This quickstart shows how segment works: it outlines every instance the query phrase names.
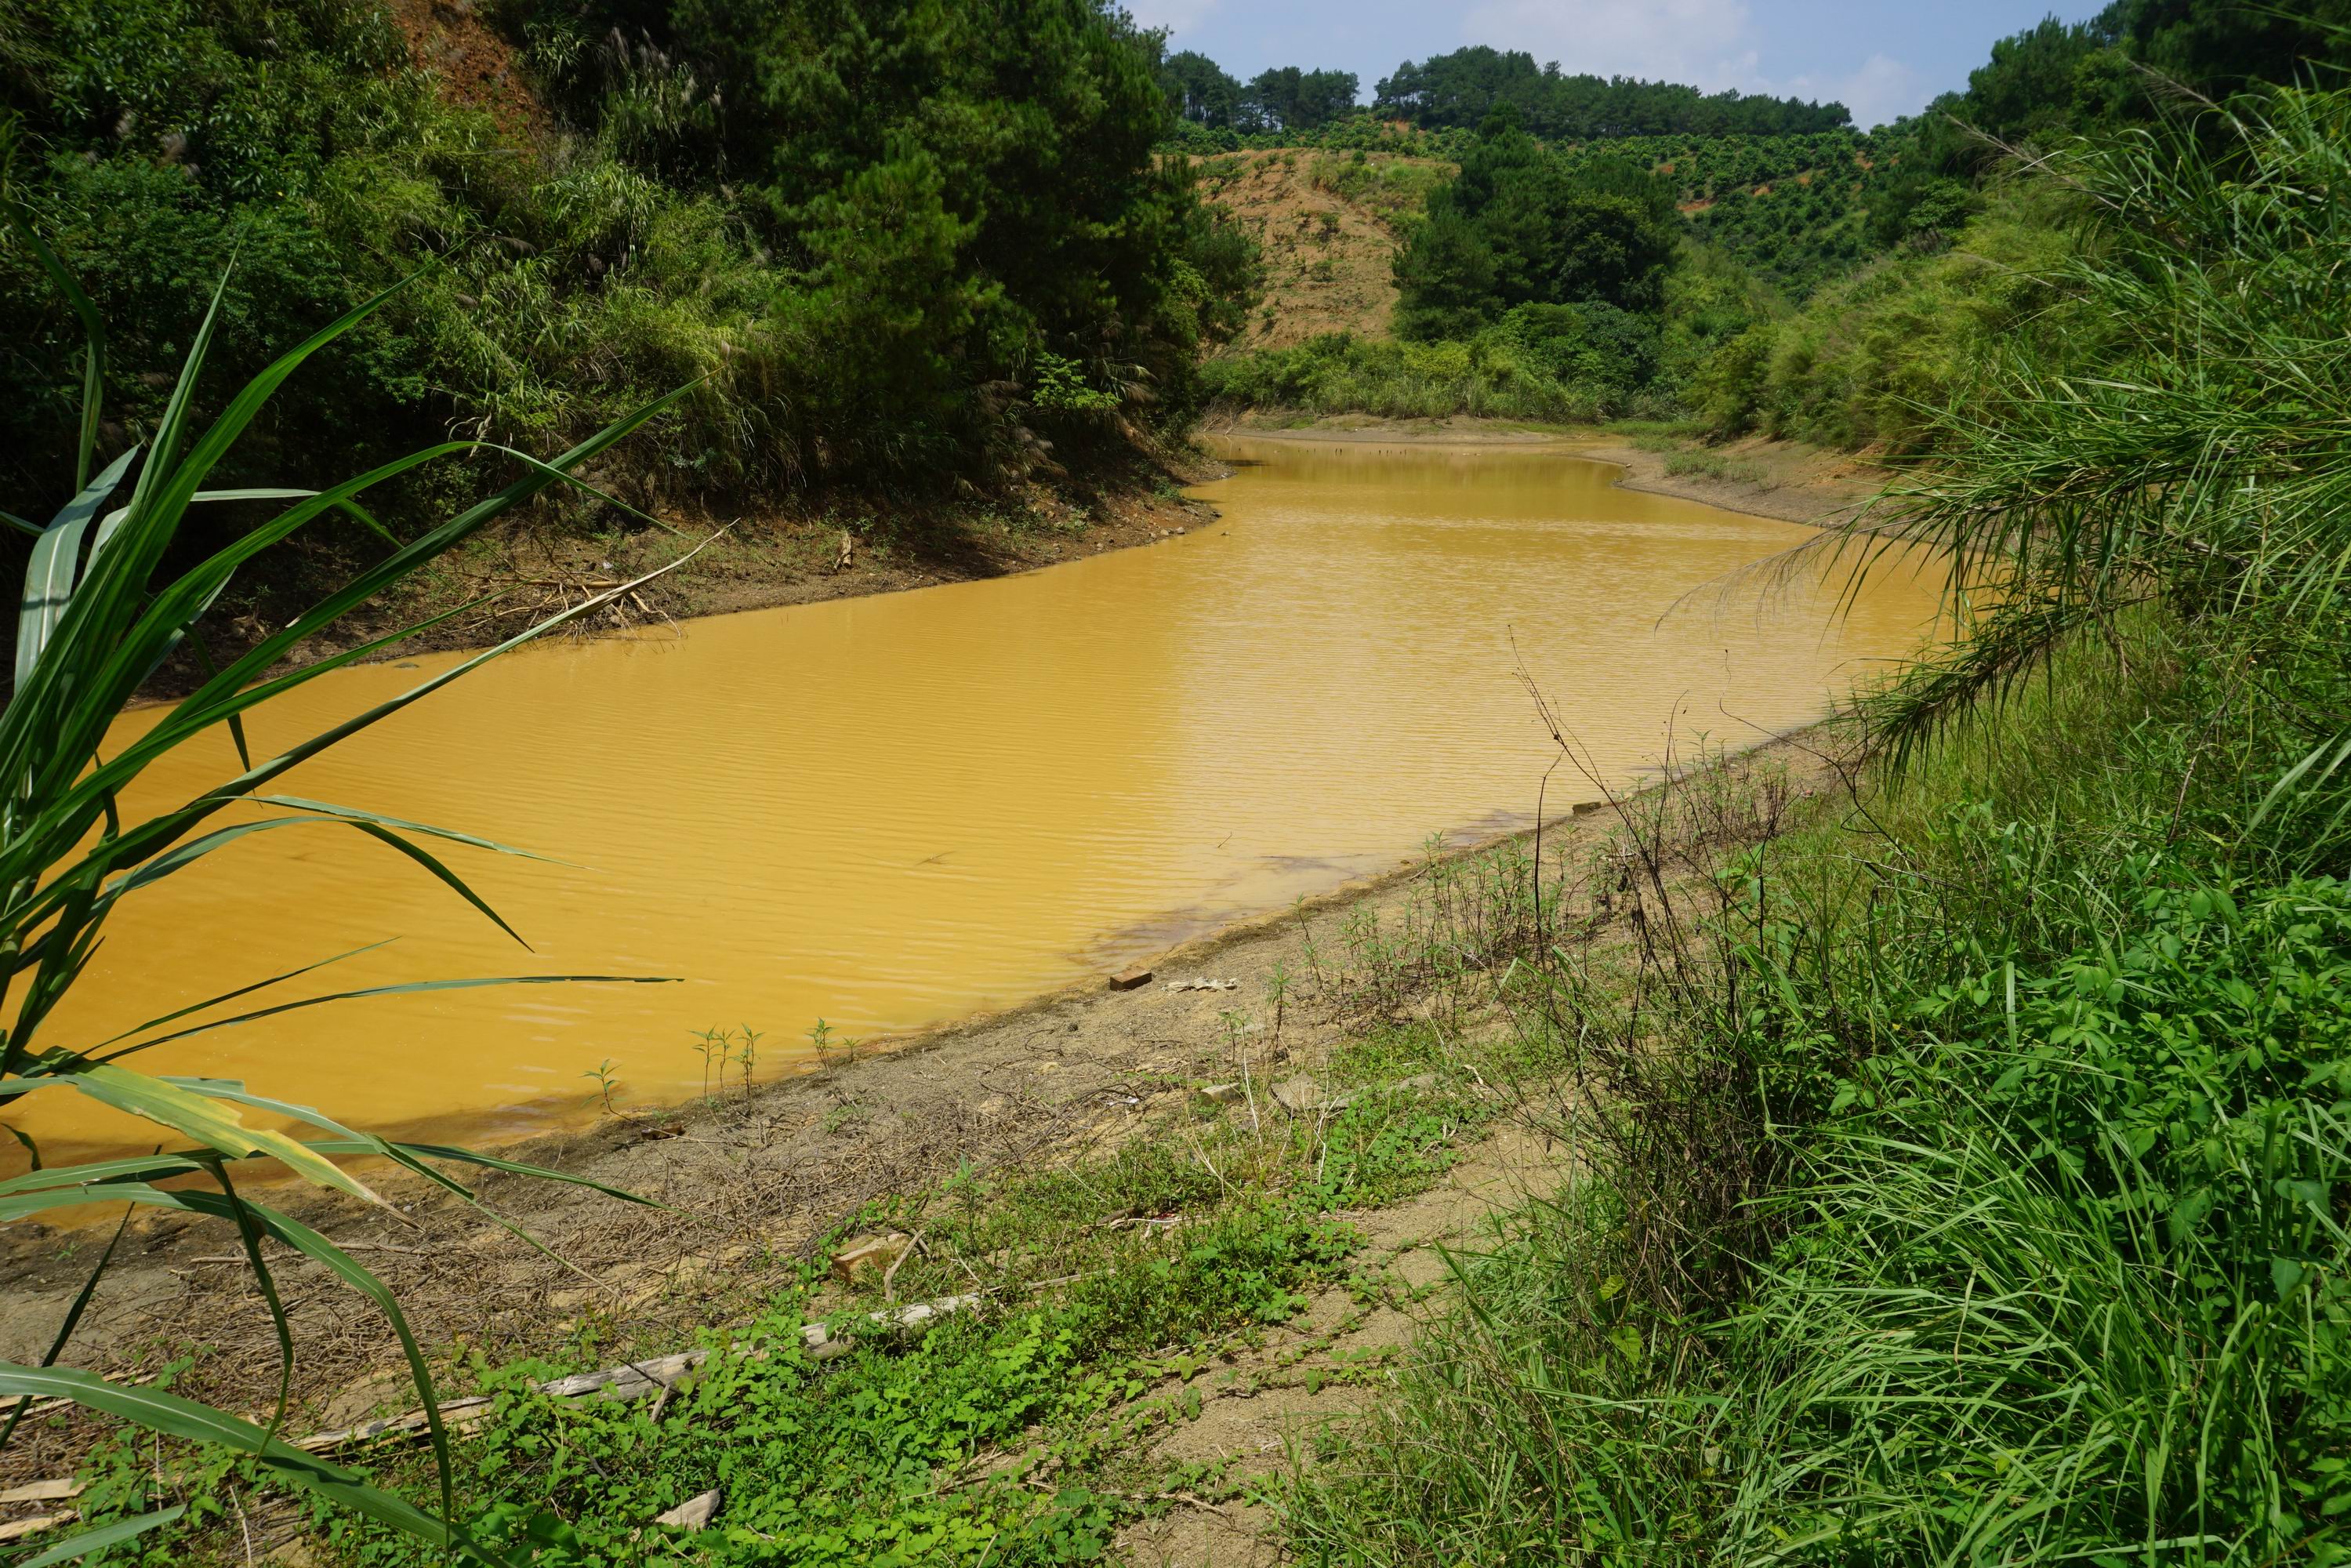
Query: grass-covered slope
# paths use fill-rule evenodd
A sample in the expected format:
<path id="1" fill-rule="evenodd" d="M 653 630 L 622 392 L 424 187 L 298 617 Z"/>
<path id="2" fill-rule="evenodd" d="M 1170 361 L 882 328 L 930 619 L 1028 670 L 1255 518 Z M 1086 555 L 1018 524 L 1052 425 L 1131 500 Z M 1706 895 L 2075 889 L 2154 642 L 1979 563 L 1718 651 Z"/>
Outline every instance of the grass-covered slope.
<path id="1" fill-rule="evenodd" d="M 2337 257 L 2350 98 L 2286 93 L 2258 116 L 2076 155 L 2059 172 L 2095 215 L 2056 279 L 2079 330 L 2063 343 L 2013 332 L 1970 351 L 1982 400 L 1943 417 L 1937 469 L 1851 542 L 1856 564 L 1906 533 L 1958 563 L 1962 644 L 1865 704 L 1853 723 L 1874 752 L 1832 807 L 1760 843 L 1638 823 L 1614 897 L 1642 905 L 1633 951 L 1560 944 L 1530 956 L 1518 1027 L 1572 1062 L 1590 1093 L 1553 1115 L 1593 1155 L 1593 1176 L 1469 1270 L 1468 1303 L 1426 1343 L 1396 1406 L 1292 1500 L 1301 1550 L 1329 1563 L 2335 1563 L 2350 1553 L 2351 1103 L 2342 1080 L 2351 1030 L 2351 783 L 2342 770 L 2351 700 L 2340 579 L 2351 464 L 2339 412 L 2351 382 Z M 1725 809 L 1693 785 L 1701 830 Z"/>

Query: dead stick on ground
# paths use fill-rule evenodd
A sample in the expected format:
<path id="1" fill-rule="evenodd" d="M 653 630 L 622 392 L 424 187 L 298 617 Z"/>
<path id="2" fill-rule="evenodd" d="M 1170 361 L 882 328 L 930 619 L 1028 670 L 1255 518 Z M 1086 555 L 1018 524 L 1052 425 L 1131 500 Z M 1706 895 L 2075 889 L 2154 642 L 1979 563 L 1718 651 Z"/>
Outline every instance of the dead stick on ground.
<path id="1" fill-rule="evenodd" d="M 896 1273 L 906 1259 L 922 1247 L 925 1230 L 918 1228 L 884 1270 L 881 1280 L 885 1304 L 894 1304 L 893 1281 Z"/>

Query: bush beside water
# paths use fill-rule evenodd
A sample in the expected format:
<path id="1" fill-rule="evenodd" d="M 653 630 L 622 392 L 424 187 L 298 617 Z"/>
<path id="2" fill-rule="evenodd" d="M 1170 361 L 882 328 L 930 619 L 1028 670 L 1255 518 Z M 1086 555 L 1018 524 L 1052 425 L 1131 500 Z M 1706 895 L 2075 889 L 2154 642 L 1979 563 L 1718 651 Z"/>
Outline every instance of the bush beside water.
<path id="1" fill-rule="evenodd" d="M 214 366 L 240 378 L 380 288 L 421 274 L 360 331 L 330 349 L 236 455 L 227 481 L 286 485 L 342 475 L 455 431 L 525 448 L 556 450 L 632 406 L 690 382 L 695 392 L 656 425 L 658 459 L 629 459 L 636 497 L 710 503 L 841 482 L 931 489 L 1053 473 L 1050 451 L 1119 441 L 1118 419 L 1181 427 L 1196 403 L 1192 367 L 1200 350 L 1238 326 L 1250 292 L 1253 246 L 1196 202 L 1184 167 L 1153 155 L 1165 117 L 1146 39 L 1094 0 L 1036 0 L 1015 15 L 967 4 L 876 16 L 854 29 L 793 2 L 728 13 L 527 0 L 434 22 L 418 57 L 462 54 L 469 68 L 429 75 L 387 10 L 370 3 L 216 5 L 205 0 L 0 1 L 0 64 L 18 111 L 0 118 L 0 179 L 86 286 L 109 328 L 106 398 L 115 437 L 151 429 L 214 286 L 228 277 Z M 16 348 L 0 367 L 0 486 L 41 516 L 68 495 L 80 325 L 21 246 L 0 246 L 0 329 Z M 495 469 L 491 459 L 377 499 L 400 530 Z"/>

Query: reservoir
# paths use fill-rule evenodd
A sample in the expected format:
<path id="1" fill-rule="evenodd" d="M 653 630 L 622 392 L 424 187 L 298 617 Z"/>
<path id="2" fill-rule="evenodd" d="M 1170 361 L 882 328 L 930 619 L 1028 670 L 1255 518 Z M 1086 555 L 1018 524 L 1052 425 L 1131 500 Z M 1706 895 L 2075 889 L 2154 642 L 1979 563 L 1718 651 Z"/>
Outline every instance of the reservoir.
<path id="1" fill-rule="evenodd" d="M 287 776 L 275 789 L 473 833 L 549 858 L 536 861 L 433 845 L 529 942 L 526 952 L 406 859 L 331 824 L 254 836 L 128 900 L 47 1044 L 87 1046 L 196 999 L 377 942 L 382 944 L 240 1005 L 430 977 L 578 973 L 677 977 L 676 985 L 491 988 L 335 1003 L 204 1035 L 131 1059 L 145 1071 L 224 1076 L 381 1132 L 496 1140 L 586 1117 L 597 1092 L 583 1074 L 609 1060 L 621 1105 L 673 1103 L 701 1092 L 698 1030 L 755 1029 L 762 1072 L 803 1061 L 820 1018 L 833 1039 L 889 1037 L 1100 976 L 1215 926 L 1393 867 L 1437 832 L 1459 841 L 1528 823 L 1553 750 L 1520 675 L 1532 678 L 1607 778 L 1634 782 L 1676 738 L 1740 747 L 1802 723 L 1913 653 L 1932 622 L 1934 584 L 1880 569 L 1840 613 L 1841 573 L 1798 575 L 1766 593 L 1721 585 L 1813 536 L 1810 529 L 1615 486 L 1616 470 L 1559 444 L 1472 446 L 1226 439 L 1233 476 L 1196 489 L 1224 515 L 1172 539 L 1011 577 L 714 618 L 627 639 L 548 642 L 493 664 Z M 257 757 L 398 693 L 456 654 L 334 673 L 247 717 Z M 16 1112 L 51 1161 L 153 1144 L 153 1128 L 62 1095 Z M 239 770 L 225 733 L 149 770 L 125 812 L 174 804 Z M 1552 782 L 1552 810 L 1593 792 L 1565 768 Z"/>

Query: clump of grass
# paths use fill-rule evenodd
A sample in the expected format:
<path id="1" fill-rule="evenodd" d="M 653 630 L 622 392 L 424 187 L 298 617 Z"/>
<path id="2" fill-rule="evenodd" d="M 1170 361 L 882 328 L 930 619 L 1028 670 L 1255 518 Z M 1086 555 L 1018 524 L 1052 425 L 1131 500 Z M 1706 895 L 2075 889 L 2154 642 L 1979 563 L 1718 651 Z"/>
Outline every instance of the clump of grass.
<path id="1" fill-rule="evenodd" d="M 1761 463 L 1700 448 L 1670 449 L 1664 465 L 1666 474 L 1675 476 L 1700 476 L 1719 482 L 1769 488 L 1769 472 Z"/>

